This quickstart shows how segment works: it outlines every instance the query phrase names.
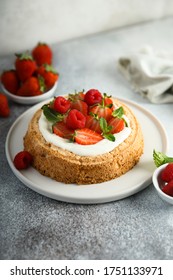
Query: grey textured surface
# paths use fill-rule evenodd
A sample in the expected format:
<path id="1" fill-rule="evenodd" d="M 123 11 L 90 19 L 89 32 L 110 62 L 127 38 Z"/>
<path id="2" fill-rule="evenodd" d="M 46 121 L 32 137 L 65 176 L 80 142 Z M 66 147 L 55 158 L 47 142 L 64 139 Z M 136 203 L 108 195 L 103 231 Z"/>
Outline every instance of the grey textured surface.
<path id="1" fill-rule="evenodd" d="M 6 136 L 10 127 L 17 117 L 29 107 L 10 102 L 11 110 L 11 116 L 6 119 L 0 119 L 0 241 L 0 259 L 132 259 L 173 259 L 173 244 L 172 240 L 173 224 L 173 207 L 160 199 L 154 189 L 152 184 L 144 190 L 130 197 L 119 201 L 97 205 L 78 205 L 56 201 L 40 195 L 31 190 L 20 182 L 13 174 L 7 162 L 4 148 Z M 172 33 L 173 17 L 164 20 L 151 22 L 144 24 L 125 28 L 61 43 L 53 45 L 54 57 L 54 64 L 61 75 L 56 95 L 82 89 L 97 88 L 118 97 L 134 100 L 143 107 L 149 109 L 162 123 L 167 131 L 170 142 L 173 137 L 172 132 L 172 104 L 158 105 L 153 105 L 133 91 L 115 67 L 117 59 L 129 51 L 134 51 L 147 44 L 152 45 L 155 49 L 172 51 L 173 39 Z M 13 56 L 0 58 L 0 70 L 8 68 L 14 60 Z M 172 146 L 168 152 L 173 154 Z"/>

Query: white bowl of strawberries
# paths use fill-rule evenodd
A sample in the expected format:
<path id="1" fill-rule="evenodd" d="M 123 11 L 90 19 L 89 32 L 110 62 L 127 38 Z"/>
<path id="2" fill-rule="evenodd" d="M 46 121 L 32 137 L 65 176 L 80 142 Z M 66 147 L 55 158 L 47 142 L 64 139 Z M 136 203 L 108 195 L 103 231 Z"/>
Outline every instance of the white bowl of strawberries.
<path id="1" fill-rule="evenodd" d="M 160 198 L 167 202 L 168 203 L 173 205 L 173 158 L 165 155 L 163 153 L 154 151 L 153 155 L 154 159 L 154 161 L 157 167 L 153 174 L 152 181 L 153 179 L 153 184 Z"/>
<path id="2" fill-rule="evenodd" d="M 52 57 L 53 57 L 51 48 L 47 44 L 40 43 L 32 50 L 31 54 L 27 52 L 22 54 L 16 54 L 16 58 L 14 62 L 14 69 L 5 70 L 1 75 L 1 85 L 2 89 L 7 96 L 12 100 L 18 103 L 25 104 L 34 104 L 45 100 L 53 96 L 57 86 L 59 75 L 52 65 Z"/>

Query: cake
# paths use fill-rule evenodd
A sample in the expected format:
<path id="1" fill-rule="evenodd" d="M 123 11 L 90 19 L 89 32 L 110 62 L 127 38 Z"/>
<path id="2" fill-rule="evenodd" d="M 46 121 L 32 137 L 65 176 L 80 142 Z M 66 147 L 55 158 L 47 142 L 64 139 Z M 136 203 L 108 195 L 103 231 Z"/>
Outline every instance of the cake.
<path id="1" fill-rule="evenodd" d="M 87 93 L 82 92 L 55 98 L 36 111 L 29 124 L 28 129 L 24 138 L 24 150 L 28 151 L 33 157 L 33 167 L 43 175 L 47 176 L 59 182 L 81 184 L 91 184 L 105 182 L 116 178 L 124 174 L 134 167 L 138 162 L 143 152 L 144 144 L 142 132 L 140 125 L 134 114 L 128 106 L 117 99 L 101 93 L 97 90 L 90 89 Z"/>

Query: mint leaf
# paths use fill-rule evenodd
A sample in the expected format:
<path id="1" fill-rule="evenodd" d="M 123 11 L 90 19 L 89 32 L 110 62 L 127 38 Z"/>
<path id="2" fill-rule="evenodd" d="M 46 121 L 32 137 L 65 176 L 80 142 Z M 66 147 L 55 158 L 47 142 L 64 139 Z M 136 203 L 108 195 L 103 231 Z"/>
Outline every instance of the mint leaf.
<path id="1" fill-rule="evenodd" d="M 154 149 L 153 154 L 153 159 L 156 166 L 157 167 L 158 167 L 166 163 L 170 163 L 173 162 L 173 158 L 171 157 L 169 157 L 161 152 L 155 151 Z"/>
<path id="2" fill-rule="evenodd" d="M 48 121 L 53 122 L 53 123 L 56 122 L 62 121 L 64 117 L 63 115 L 58 113 L 47 105 L 43 105 L 42 109 L 43 111 L 43 113 Z"/>
<path id="3" fill-rule="evenodd" d="M 102 130 L 102 134 L 104 138 L 109 139 L 107 140 L 112 141 L 114 142 L 115 140 L 115 138 L 113 134 L 109 133 L 111 131 L 112 127 L 113 126 L 109 126 L 107 123 L 106 119 L 102 117 L 101 117 L 99 121 L 101 130 Z"/>
<path id="4" fill-rule="evenodd" d="M 100 127 L 103 133 L 105 133 L 109 132 L 108 129 L 107 120 L 106 122 L 105 118 L 101 117 L 99 121 L 100 125 Z"/>
<path id="5" fill-rule="evenodd" d="M 115 142 L 116 139 L 114 135 L 112 134 L 106 134 L 102 135 L 105 136 L 103 137 L 110 141 Z"/>
<path id="6" fill-rule="evenodd" d="M 122 106 L 112 112 L 112 116 L 115 117 L 120 118 L 121 119 L 124 113 L 124 110 Z"/>

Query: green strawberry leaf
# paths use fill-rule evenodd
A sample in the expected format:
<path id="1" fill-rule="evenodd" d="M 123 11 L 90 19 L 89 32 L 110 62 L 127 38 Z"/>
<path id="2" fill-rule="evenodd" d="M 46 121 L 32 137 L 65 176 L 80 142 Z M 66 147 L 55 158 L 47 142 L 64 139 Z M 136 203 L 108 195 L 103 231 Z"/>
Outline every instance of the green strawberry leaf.
<path id="1" fill-rule="evenodd" d="M 51 72 L 55 74 L 58 74 L 56 69 L 51 65 L 47 64 L 43 64 L 44 67 L 47 72 Z"/>
<path id="2" fill-rule="evenodd" d="M 16 57 L 20 59 L 21 60 L 33 60 L 33 59 L 32 55 L 28 52 L 24 52 L 26 53 L 15 53 Z"/>

